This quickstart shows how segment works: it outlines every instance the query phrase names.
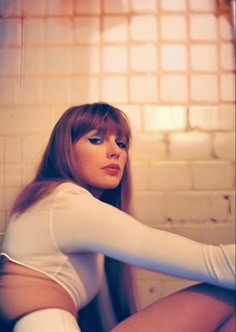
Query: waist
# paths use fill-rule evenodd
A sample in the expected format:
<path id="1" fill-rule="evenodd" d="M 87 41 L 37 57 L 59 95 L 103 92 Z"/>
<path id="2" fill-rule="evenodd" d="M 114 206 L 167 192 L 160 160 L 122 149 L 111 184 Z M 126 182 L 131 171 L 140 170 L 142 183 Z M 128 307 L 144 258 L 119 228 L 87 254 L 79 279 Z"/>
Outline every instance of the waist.
<path id="1" fill-rule="evenodd" d="M 0 312 L 4 319 L 14 321 L 31 312 L 43 309 L 52 308 L 56 308 L 63 309 L 70 312 L 76 317 L 77 315 L 76 309 L 72 300 L 67 291 L 53 280 L 41 273 L 7 260 L 5 260 L 0 269 Z"/>

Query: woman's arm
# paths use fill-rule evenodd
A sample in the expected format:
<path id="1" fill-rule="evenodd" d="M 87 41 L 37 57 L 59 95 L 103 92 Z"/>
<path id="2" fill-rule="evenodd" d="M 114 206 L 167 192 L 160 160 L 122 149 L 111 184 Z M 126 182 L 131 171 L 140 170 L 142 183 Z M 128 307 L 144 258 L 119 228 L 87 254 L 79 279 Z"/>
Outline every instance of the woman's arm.
<path id="1" fill-rule="evenodd" d="M 235 245 L 220 245 L 216 246 L 208 245 L 168 232 L 146 226 L 122 211 L 98 200 L 86 192 L 78 192 L 69 190 L 60 193 L 60 198 L 55 203 L 52 215 L 52 229 L 54 239 L 60 249 L 66 253 L 89 251 L 98 252 L 124 262 L 144 268 L 176 276 L 182 278 L 204 282 L 232 289 L 235 289 Z"/>

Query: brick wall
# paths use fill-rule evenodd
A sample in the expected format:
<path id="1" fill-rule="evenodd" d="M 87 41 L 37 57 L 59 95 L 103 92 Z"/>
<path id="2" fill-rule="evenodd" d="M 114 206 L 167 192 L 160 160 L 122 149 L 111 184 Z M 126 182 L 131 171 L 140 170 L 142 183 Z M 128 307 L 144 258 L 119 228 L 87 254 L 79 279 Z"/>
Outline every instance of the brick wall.
<path id="1" fill-rule="evenodd" d="M 134 187 L 133 212 L 142 222 L 209 243 L 227 243 L 234 240 L 235 218 L 235 172 L 235 63 L 228 1 L 200 0 L 46 0 L 39 1 L 21 0 L 0 2 L 0 232 L 4 231 L 8 212 L 14 198 L 25 183 L 31 178 L 51 129 L 62 112 L 70 105 L 101 100 L 109 102 L 123 109 L 130 118 L 134 134 L 134 141 L 131 153 Z M 156 299 L 185 286 L 190 282 L 136 268 L 134 276 L 136 282 L 138 307 L 142 307 Z"/>

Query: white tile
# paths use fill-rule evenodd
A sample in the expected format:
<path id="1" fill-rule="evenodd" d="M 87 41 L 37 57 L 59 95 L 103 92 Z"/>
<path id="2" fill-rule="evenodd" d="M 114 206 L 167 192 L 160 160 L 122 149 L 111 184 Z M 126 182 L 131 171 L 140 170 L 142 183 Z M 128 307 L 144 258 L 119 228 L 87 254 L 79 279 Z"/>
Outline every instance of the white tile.
<path id="1" fill-rule="evenodd" d="M 26 15 L 28 15 L 33 16 L 33 15 L 37 16 L 42 15 L 46 15 L 47 7 L 47 0 L 36 1 L 28 0 L 22 0 L 23 13 Z"/>
<path id="2" fill-rule="evenodd" d="M 21 164 L 16 164 L 10 163 L 12 164 L 7 163 L 6 165 L 5 163 L 4 180 L 4 186 L 9 187 L 16 187 L 21 186 Z"/>
<path id="3" fill-rule="evenodd" d="M 88 46 L 82 46 L 74 47 L 70 50 L 72 50 L 72 73 L 75 74 L 90 74 L 99 73 L 100 67 L 100 52 L 98 47 L 94 46 Z"/>
<path id="4" fill-rule="evenodd" d="M 144 102 L 148 103 L 149 102 L 156 102 L 158 97 L 157 77 L 150 75 L 142 76 L 134 75 L 130 77 L 130 89 L 131 101 L 136 102 Z"/>
<path id="5" fill-rule="evenodd" d="M 104 42 L 108 42 L 115 43 L 124 42 L 128 41 L 128 19 L 127 17 L 119 16 L 105 16 L 103 19 L 103 30 L 102 34 Z"/>
<path id="6" fill-rule="evenodd" d="M 45 61 L 46 71 L 47 75 L 62 74 L 68 74 L 66 75 L 72 74 L 72 49 L 70 48 L 58 47 L 52 47 L 48 48 L 45 48 Z"/>
<path id="7" fill-rule="evenodd" d="M 128 89 L 126 77 L 120 76 L 104 76 L 102 80 L 102 99 L 109 102 L 123 103 L 128 101 L 128 94 L 127 89 Z"/>
<path id="8" fill-rule="evenodd" d="M 129 11 L 129 0 L 118 0 L 120 1 L 114 0 L 103 0 L 103 5 L 105 14 L 106 13 L 114 13 L 119 14 L 128 13 Z"/>
<path id="9" fill-rule="evenodd" d="M 221 46 L 220 53 L 221 57 L 220 62 L 221 60 L 221 65 L 224 70 L 235 70 L 235 56 L 234 47 L 232 43 L 222 43 Z"/>
<path id="10" fill-rule="evenodd" d="M 75 12 L 75 13 L 79 15 L 80 14 L 100 14 L 101 10 L 101 0 L 88 0 L 84 1 L 78 0 L 74 0 Z"/>
<path id="11" fill-rule="evenodd" d="M 162 44 L 161 47 L 161 69 L 165 71 L 184 71 L 186 70 L 187 62 L 187 53 L 186 46 L 182 45 L 168 45 Z"/>
<path id="12" fill-rule="evenodd" d="M 41 75 L 46 73 L 45 62 L 45 49 L 40 47 L 31 47 L 29 48 L 25 48 L 24 47 L 22 60 L 23 72 L 24 75 L 29 75 L 33 74 L 37 75 Z"/>
<path id="13" fill-rule="evenodd" d="M 233 38 L 233 32 L 231 24 L 231 19 L 230 21 L 227 14 L 223 15 L 222 14 L 219 18 L 219 20 L 220 36 L 225 40 L 232 40 Z"/>
<path id="14" fill-rule="evenodd" d="M 72 19 L 67 18 L 67 17 L 64 18 L 60 17 L 54 18 L 50 17 L 52 18 L 46 18 L 46 28 L 45 35 L 46 43 L 49 45 L 71 45 L 73 40 L 73 33 L 76 33 L 76 26 L 72 25 Z"/>
<path id="15" fill-rule="evenodd" d="M 194 44 L 190 46 L 191 66 L 192 70 L 197 71 L 201 71 L 208 72 L 217 71 L 218 69 L 218 51 L 216 45 L 215 45 Z"/>
<path id="16" fill-rule="evenodd" d="M 186 0 L 161 0 L 161 9 L 169 11 L 184 11 L 186 8 Z"/>
<path id="17" fill-rule="evenodd" d="M 140 13 L 147 12 L 152 12 L 156 10 L 157 8 L 157 4 L 155 0 L 145 0 L 147 1 L 139 0 L 131 0 L 131 10 L 135 12 L 142 12 Z"/>
<path id="18" fill-rule="evenodd" d="M 45 24 L 45 20 L 42 18 L 27 18 L 24 20 L 23 31 L 23 41 L 24 45 L 44 45 L 45 41 L 45 33 L 46 29 Z"/>
<path id="19" fill-rule="evenodd" d="M 7 75 L 11 76 L 18 75 L 20 74 L 21 66 L 21 49 L 19 48 L 1 48 L 0 51 L 1 66 L 0 67 L 0 75 Z"/>
<path id="20" fill-rule="evenodd" d="M 158 161 L 165 160 L 167 156 L 167 144 L 165 141 L 165 137 L 163 134 L 159 133 L 148 133 L 140 134 L 142 133 L 138 134 L 134 134 L 133 137 L 133 143 L 131 149 L 132 160 L 137 161 L 147 162 L 154 161 Z"/>
<path id="21" fill-rule="evenodd" d="M 72 77 L 70 80 L 70 91 L 69 89 L 70 95 L 70 104 L 78 104 L 83 103 L 94 102 L 99 100 L 100 90 L 100 83 L 97 77 Z"/>
<path id="22" fill-rule="evenodd" d="M 26 163 L 34 163 L 35 161 L 39 161 L 43 152 L 44 145 L 43 143 L 43 139 L 41 135 L 24 135 L 22 138 L 22 160 L 23 164 Z"/>
<path id="23" fill-rule="evenodd" d="M 104 46 L 103 49 L 102 60 L 103 58 L 103 66 L 104 72 L 109 73 L 107 72 L 114 73 L 126 73 L 127 71 L 128 65 L 127 48 L 123 46 Z"/>
<path id="24" fill-rule="evenodd" d="M 17 16 L 21 15 L 21 0 L 16 0 L 9 2 L 9 0 L 1 0 L 0 5 L 0 16 L 5 17 L 13 16 Z"/>
<path id="25" fill-rule="evenodd" d="M 19 136 L 8 136 L 6 137 L 5 138 L 5 146 L 4 161 L 7 163 L 20 163 L 21 161 L 21 152 L 22 146 L 21 137 Z"/>
<path id="26" fill-rule="evenodd" d="M 198 11 L 203 11 L 203 12 L 207 11 L 211 12 L 215 12 L 216 8 L 216 1 L 212 0 L 190 0 L 190 9 Z"/>
<path id="27" fill-rule="evenodd" d="M 162 14 L 160 18 L 160 30 L 161 38 L 165 40 L 178 40 L 185 41 L 187 36 L 187 32 L 186 17 L 182 15 L 173 15 Z"/>
<path id="28" fill-rule="evenodd" d="M 154 45 L 148 44 L 144 44 L 146 45 L 131 45 L 130 48 L 130 65 L 132 70 L 139 72 L 155 72 L 157 69 L 157 49 Z"/>
<path id="29" fill-rule="evenodd" d="M 73 0 L 68 0 L 64 1 L 58 0 L 47 0 L 47 15 L 56 15 L 67 16 L 72 15 L 73 11 Z"/>
<path id="30" fill-rule="evenodd" d="M 140 131 L 142 128 L 142 117 L 141 106 L 139 105 L 121 104 L 119 104 L 118 107 L 120 109 L 126 114 L 130 122 L 131 127 L 133 132 L 136 131 Z"/>
<path id="31" fill-rule="evenodd" d="M 0 20 L 0 31 L 5 32 L 0 34 L 0 45 L 14 46 L 18 46 L 18 48 L 21 44 L 21 20 L 17 18 L 8 18 L 4 17 L 6 18 Z"/>
<path id="32" fill-rule="evenodd" d="M 219 100 L 218 85 L 218 79 L 217 75 L 211 74 L 213 75 L 207 74 L 193 74 L 191 77 L 191 94 L 192 100 L 196 101 L 211 102 L 216 102 Z"/>
<path id="33" fill-rule="evenodd" d="M 235 84 L 235 74 L 231 73 L 227 74 L 222 74 L 220 79 L 221 89 L 221 97 L 223 101 L 226 101 L 235 102 L 236 98 L 236 94 L 235 89 L 236 89 Z"/>
<path id="34" fill-rule="evenodd" d="M 44 79 L 43 90 L 43 102 L 49 103 L 69 103 L 70 95 L 70 79 L 61 77 L 57 78 L 50 78 L 50 76 L 48 76 L 48 77 L 45 81 Z M 78 85 L 77 87 L 77 92 L 78 90 Z"/>
<path id="35" fill-rule="evenodd" d="M 190 37 L 194 40 L 204 40 L 215 41 L 217 38 L 217 25 L 216 16 L 212 14 L 194 14 L 190 15 Z"/>
<path id="36" fill-rule="evenodd" d="M 19 79 L 15 78 L 0 78 L 0 105 L 10 105 L 15 104 L 18 100 L 19 102 L 20 87 L 20 83 Z M 1 132 L 2 126 L 0 121 L 0 134 Z M 6 130 L 6 128 L 3 127 L 4 129 L 4 133 Z"/>
<path id="37" fill-rule="evenodd" d="M 87 44 L 99 42 L 100 38 L 100 25 L 99 18 L 97 17 L 75 17 L 73 23 L 72 32 L 73 30 L 74 37 L 74 41 L 72 42 L 78 43 L 82 43 Z"/>
<path id="38" fill-rule="evenodd" d="M 164 73 L 161 77 L 161 87 L 160 85 L 161 100 L 165 101 L 166 102 L 170 102 L 185 103 L 188 99 L 188 84 L 186 75 L 176 74 L 169 75 L 165 74 Z"/>
<path id="39" fill-rule="evenodd" d="M 130 29 L 130 36 L 131 40 L 138 41 L 156 41 L 157 35 L 157 20 L 156 16 L 148 15 L 149 16 L 138 15 L 140 16 L 134 15 L 131 16 Z"/>
<path id="40" fill-rule="evenodd" d="M 44 87 L 44 83 L 42 79 L 38 78 L 34 78 L 26 77 L 22 79 L 21 86 L 21 91 L 20 100 L 22 104 L 38 104 L 42 103 L 43 99 L 45 96 L 43 91 Z"/>

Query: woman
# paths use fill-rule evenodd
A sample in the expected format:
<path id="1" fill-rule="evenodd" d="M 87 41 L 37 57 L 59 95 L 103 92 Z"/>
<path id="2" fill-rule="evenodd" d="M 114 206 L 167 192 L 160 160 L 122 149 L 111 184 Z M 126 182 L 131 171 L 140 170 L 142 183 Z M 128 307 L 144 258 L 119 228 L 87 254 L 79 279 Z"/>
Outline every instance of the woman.
<path id="1" fill-rule="evenodd" d="M 233 292 L 222 288 L 235 289 L 235 280 L 234 245 L 208 246 L 180 236 L 145 226 L 129 215 L 130 187 L 129 160 L 128 153 L 131 135 L 127 118 L 120 110 L 105 103 L 95 103 L 72 107 L 65 112 L 54 127 L 48 144 L 34 179 L 21 193 L 16 200 L 11 211 L 11 219 L 5 233 L 2 248 L 2 262 L 0 284 L 0 311 L 3 318 L 12 325 L 14 332 L 58 331 L 82 332 L 109 331 L 113 330 L 118 332 L 129 331 L 197 331 L 196 326 L 206 307 L 211 306 L 211 313 L 207 313 L 208 319 L 203 319 L 203 331 L 229 331 L 234 311 Z M 208 283 L 216 286 L 199 285 L 177 293 L 136 314 L 128 263 L 131 264 L 180 277 Z M 181 306 L 189 313 L 184 319 L 179 319 L 175 309 Z"/>

